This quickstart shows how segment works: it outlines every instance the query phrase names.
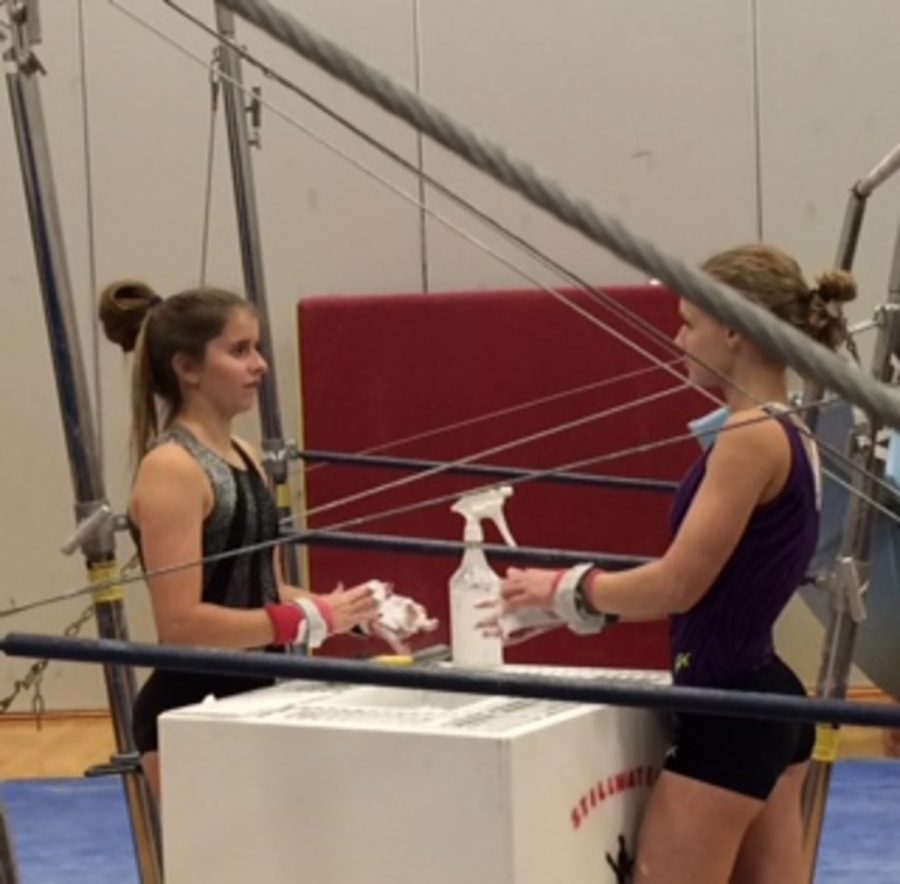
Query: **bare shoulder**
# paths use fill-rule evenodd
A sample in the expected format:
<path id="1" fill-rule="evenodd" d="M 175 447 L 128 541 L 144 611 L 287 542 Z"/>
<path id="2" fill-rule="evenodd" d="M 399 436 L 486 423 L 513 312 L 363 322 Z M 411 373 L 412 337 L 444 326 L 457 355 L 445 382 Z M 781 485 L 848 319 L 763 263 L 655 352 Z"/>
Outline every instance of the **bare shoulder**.
<path id="1" fill-rule="evenodd" d="M 760 407 L 740 411 L 731 415 L 718 435 L 710 457 L 710 463 L 726 463 L 733 468 L 748 469 L 756 474 L 778 471 L 789 456 L 789 445 L 787 437 L 779 422 L 769 412 Z"/>
<path id="2" fill-rule="evenodd" d="M 169 441 L 159 445 L 148 452 L 142 459 L 138 469 L 136 482 L 165 480 L 170 479 L 177 481 L 189 481 L 193 478 L 203 478 L 204 474 L 202 468 L 195 458 L 181 445 L 173 441 Z"/>
<path id="3" fill-rule="evenodd" d="M 785 433 L 778 420 L 772 414 L 761 407 L 757 407 L 740 411 L 730 415 L 724 426 L 725 431 L 719 436 L 725 442 L 737 440 L 741 445 L 760 446 L 777 446 L 786 439 Z"/>
<path id="4" fill-rule="evenodd" d="M 149 506 L 165 508 L 183 506 L 190 509 L 191 503 L 199 502 L 206 510 L 210 492 L 209 483 L 200 465 L 192 455 L 176 442 L 166 442 L 149 451 L 141 460 L 134 483 L 129 508 L 133 517 L 139 518 L 141 511 Z"/>

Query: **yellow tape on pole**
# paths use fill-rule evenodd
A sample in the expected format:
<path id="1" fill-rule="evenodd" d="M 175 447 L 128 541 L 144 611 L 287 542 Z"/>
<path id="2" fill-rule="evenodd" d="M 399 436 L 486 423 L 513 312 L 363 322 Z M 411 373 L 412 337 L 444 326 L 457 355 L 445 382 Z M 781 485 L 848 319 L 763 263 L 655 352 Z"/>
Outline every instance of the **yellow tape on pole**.
<path id="1" fill-rule="evenodd" d="M 819 724 L 816 729 L 816 740 L 812 756 L 813 760 L 819 762 L 832 763 L 836 761 L 838 757 L 839 736 L 840 732 L 839 727 L 829 724 Z"/>
<path id="2" fill-rule="evenodd" d="M 118 581 L 121 576 L 121 568 L 116 560 L 91 565 L 89 572 L 89 579 L 92 584 L 103 584 L 103 588 L 94 591 L 92 596 L 95 603 L 112 603 L 121 601 L 125 598 L 122 586 L 117 582 L 110 586 L 104 585 L 112 581 Z"/>

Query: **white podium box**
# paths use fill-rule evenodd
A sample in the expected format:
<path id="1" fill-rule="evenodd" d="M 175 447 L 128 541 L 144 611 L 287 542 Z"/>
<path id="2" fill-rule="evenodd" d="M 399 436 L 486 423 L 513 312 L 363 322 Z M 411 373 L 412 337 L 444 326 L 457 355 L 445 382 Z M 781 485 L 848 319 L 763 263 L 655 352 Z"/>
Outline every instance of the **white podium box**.
<path id="1" fill-rule="evenodd" d="M 317 884 L 615 884 L 623 846 L 632 856 L 640 816 L 663 759 L 667 733 L 663 714 L 634 709 L 389 688 L 290 682 L 267 689 L 175 710 L 160 718 L 164 861 L 167 884 L 313 882 Z M 668 682 L 667 674 L 575 668 L 505 667 L 509 670 L 582 677 L 607 676 Z"/>

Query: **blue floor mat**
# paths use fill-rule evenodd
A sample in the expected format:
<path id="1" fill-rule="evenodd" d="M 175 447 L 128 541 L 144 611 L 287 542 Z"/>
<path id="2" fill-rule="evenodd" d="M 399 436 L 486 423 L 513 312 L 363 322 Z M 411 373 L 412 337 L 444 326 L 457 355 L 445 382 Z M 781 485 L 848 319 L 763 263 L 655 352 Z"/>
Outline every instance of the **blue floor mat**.
<path id="1" fill-rule="evenodd" d="M 833 771 L 817 867 L 816 884 L 846 884 L 860 882 L 867 884 L 897 884 L 900 880 L 900 839 L 896 836 L 900 827 L 900 761 L 848 760 L 837 763 Z"/>
<path id="2" fill-rule="evenodd" d="M 4 802 L 22 884 L 139 884 L 123 790 L 118 779 L 110 777 L 98 779 L 64 779 L 10 781 L 0 784 L 0 801 Z M 815 880 L 816 884 L 898 884 L 900 877 L 900 787 L 900 761 L 847 761 L 839 762 L 834 768 Z"/>
<path id="3" fill-rule="evenodd" d="M 0 799 L 6 808 L 8 828 L 16 857 L 21 884 L 138 884 L 139 880 L 122 784 L 118 777 L 102 778 L 54 779 L 8 781 L 0 784 Z"/>

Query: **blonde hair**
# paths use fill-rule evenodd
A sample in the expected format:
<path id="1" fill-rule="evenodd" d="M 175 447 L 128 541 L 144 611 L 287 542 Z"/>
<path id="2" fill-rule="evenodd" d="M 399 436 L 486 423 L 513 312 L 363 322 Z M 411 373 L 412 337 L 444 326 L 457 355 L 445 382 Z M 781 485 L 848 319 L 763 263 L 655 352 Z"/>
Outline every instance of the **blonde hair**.
<path id="1" fill-rule="evenodd" d="M 128 353 L 133 351 L 131 447 L 135 465 L 145 455 L 161 428 L 167 427 L 177 415 L 182 403 L 182 391 L 172 363 L 175 355 L 181 353 L 199 361 L 203 360 L 208 343 L 222 333 L 231 315 L 237 309 L 256 311 L 251 304 L 235 293 L 215 288 L 188 290 L 164 299 L 158 295 L 145 283 L 134 280 L 125 280 L 109 284 L 100 295 L 99 316 L 107 337 Z M 163 416 L 158 413 L 157 399 L 164 405 Z"/>
<path id="2" fill-rule="evenodd" d="M 849 272 L 837 269 L 826 271 L 817 277 L 815 286 L 810 287 L 806 282 L 799 264 L 782 250 L 768 244 L 754 243 L 737 247 L 715 254 L 702 265 L 702 269 L 717 280 L 737 290 L 750 300 L 766 309 L 815 340 L 833 350 L 845 346 L 858 363 L 859 355 L 843 314 L 843 305 L 857 297 L 857 284 Z"/>

